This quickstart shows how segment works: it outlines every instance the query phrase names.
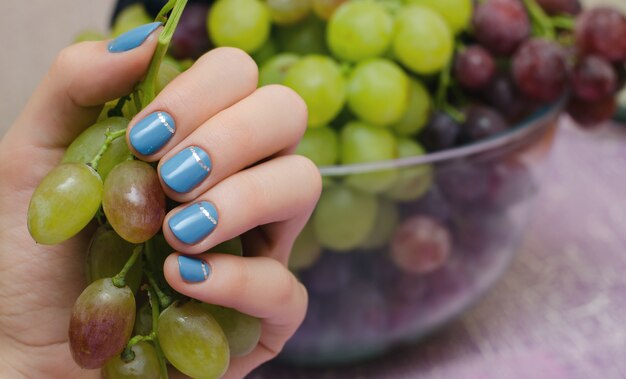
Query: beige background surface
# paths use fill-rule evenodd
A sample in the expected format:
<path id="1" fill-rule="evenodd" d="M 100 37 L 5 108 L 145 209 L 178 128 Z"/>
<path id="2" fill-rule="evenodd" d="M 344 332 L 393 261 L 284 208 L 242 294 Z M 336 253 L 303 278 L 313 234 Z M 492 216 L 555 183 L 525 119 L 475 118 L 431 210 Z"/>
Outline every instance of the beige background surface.
<path id="1" fill-rule="evenodd" d="M 0 41 L 0 106 L 0 136 L 11 125 L 31 93 L 46 71 L 58 51 L 71 42 L 77 33 L 86 28 L 93 28 L 105 32 L 108 19 L 115 2 L 114 0 L 26 0 L 18 1 L 0 0 L 0 33 L 3 37 Z M 608 3 L 618 5 L 626 11 L 626 0 L 587 0 L 586 3 Z"/>

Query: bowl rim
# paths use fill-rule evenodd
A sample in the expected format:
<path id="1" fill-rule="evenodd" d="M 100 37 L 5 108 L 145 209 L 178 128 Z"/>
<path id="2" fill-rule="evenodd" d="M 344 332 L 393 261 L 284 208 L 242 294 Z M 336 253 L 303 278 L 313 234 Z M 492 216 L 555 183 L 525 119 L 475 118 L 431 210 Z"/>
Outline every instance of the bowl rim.
<path id="1" fill-rule="evenodd" d="M 390 160 L 344 165 L 323 166 L 319 168 L 321 175 L 327 177 L 345 176 L 350 174 L 365 173 L 396 168 L 437 163 L 444 161 L 456 159 L 496 149 L 524 139 L 546 125 L 540 121 L 558 116 L 564 108 L 567 98 L 561 98 L 557 102 L 543 106 L 528 117 L 508 130 L 491 138 L 458 147 L 416 156 L 407 157 Z"/>

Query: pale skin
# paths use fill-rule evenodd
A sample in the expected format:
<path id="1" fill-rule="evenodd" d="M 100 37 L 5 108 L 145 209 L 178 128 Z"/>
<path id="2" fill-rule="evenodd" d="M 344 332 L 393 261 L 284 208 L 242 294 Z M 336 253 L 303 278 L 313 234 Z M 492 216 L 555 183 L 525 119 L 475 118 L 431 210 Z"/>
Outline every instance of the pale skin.
<path id="1" fill-rule="evenodd" d="M 305 103 L 292 91 L 279 85 L 257 89 L 257 67 L 246 54 L 236 49 L 222 48 L 208 53 L 165 88 L 150 105 L 131 120 L 130 128 L 144 116 L 157 110 L 169 112 L 176 121 L 177 130 L 172 140 L 154 155 L 137 157 L 150 162 L 166 159 L 189 145 L 200 146 L 212 156 L 213 170 L 207 179 L 189 193 L 178 194 L 163 186 L 167 196 L 184 203 L 207 200 L 215 204 L 219 213 L 219 224 L 211 235 L 191 246 L 178 241 L 167 226 L 168 214 L 163 227 L 165 236 L 176 251 L 166 260 L 164 270 L 168 282 L 178 292 L 201 301 L 231 307 L 262 319 L 262 336 L 259 344 L 248 356 L 232 359 L 226 378 L 242 378 L 254 368 L 276 356 L 301 323 L 306 312 L 307 292 L 286 267 L 293 242 L 311 214 L 321 191 L 321 178 L 315 165 L 305 158 L 292 154 L 306 127 L 307 113 Z M 84 267 L 86 246 L 93 230 L 86 230 L 65 243 L 54 246 L 37 245 L 28 233 L 26 220 L 29 201 L 35 187 L 60 160 L 65 149 L 78 134 L 97 119 L 103 103 L 130 93 L 146 71 L 156 44 L 157 29 L 141 46 L 127 52 L 114 54 L 107 51 L 107 42 L 87 42 L 69 47 L 62 51 L 20 115 L 0 143 L 0 334 L 0 372 L 10 378 L 100 378 L 100 370 L 83 370 L 73 362 L 68 344 L 68 329 L 71 307 L 86 285 Z M 176 256 L 180 253 L 200 256 L 211 266 L 212 274 L 204 283 L 188 284 L 181 279 Z M 246 257 L 201 253 L 216 244 L 242 234 Z"/>

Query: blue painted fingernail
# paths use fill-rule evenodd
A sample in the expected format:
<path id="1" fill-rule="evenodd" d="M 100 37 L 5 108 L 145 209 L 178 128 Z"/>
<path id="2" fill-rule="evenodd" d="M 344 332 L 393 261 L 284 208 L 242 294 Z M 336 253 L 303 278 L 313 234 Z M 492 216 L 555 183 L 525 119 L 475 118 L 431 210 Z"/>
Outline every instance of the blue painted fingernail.
<path id="1" fill-rule="evenodd" d="M 108 50 L 113 53 L 125 52 L 133 49 L 139 46 L 147 39 L 149 35 L 163 24 L 160 22 L 152 22 L 154 23 L 145 24 L 128 31 L 120 35 L 108 44 Z"/>
<path id="2" fill-rule="evenodd" d="M 218 223 L 218 216 L 217 211 L 213 204 L 206 202 L 201 202 L 189 206 L 181 210 L 170 218 L 168 224 L 174 235 L 182 242 L 188 244 L 193 244 L 201 240 L 210 234 L 216 227 Z"/>
<path id="3" fill-rule="evenodd" d="M 163 180 L 171 189 L 179 193 L 184 193 L 189 191 L 195 187 L 200 183 L 209 175 L 212 165 L 211 161 L 207 153 L 199 147 L 193 146 L 180 151 L 161 166 L 160 173 Z"/>
<path id="4" fill-rule="evenodd" d="M 153 154 L 162 148 L 172 137 L 176 130 L 174 119 L 168 113 L 159 111 L 151 114 L 139 121 L 131 130 L 129 134 L 129 139 L 131 144 L 136 151 L 143 155 L 149 155 Z"/>
<path id="5" fill-rule="evenodd" d="M 210 268 L 208 264 L 203 260 L 195 258 L 179 255 L 178 257 L 179 271 L 182 278 L 185 282 L 194 283 L 202 282 L 209 278 L 210 272 Z"/>

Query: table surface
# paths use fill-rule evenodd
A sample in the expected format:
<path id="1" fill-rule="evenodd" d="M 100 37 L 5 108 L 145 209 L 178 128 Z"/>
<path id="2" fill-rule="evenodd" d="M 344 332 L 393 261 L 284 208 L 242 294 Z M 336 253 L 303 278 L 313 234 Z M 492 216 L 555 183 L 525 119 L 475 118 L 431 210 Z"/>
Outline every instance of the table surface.
<path id="1" fill-rule="evenodd" d="M 401 348 L 381 358 L 358 366 L 324 370 L 297 370 L 269 364 L 250 375 L 249 379 L 330 379 L 341 378 L 508 379 L 547 378 L 555 379 L 626 378 L 626 260 L 626 139 L 626 127 L 614 125 L 591 132 L 582 131 L 574 127 L 567 118 L 562 118 L 555 145 L 545 163 L 547 172 L 525 240 L 516 259 L 505 276 L 489 294 L 455 322 L 417 346 Z"/>

